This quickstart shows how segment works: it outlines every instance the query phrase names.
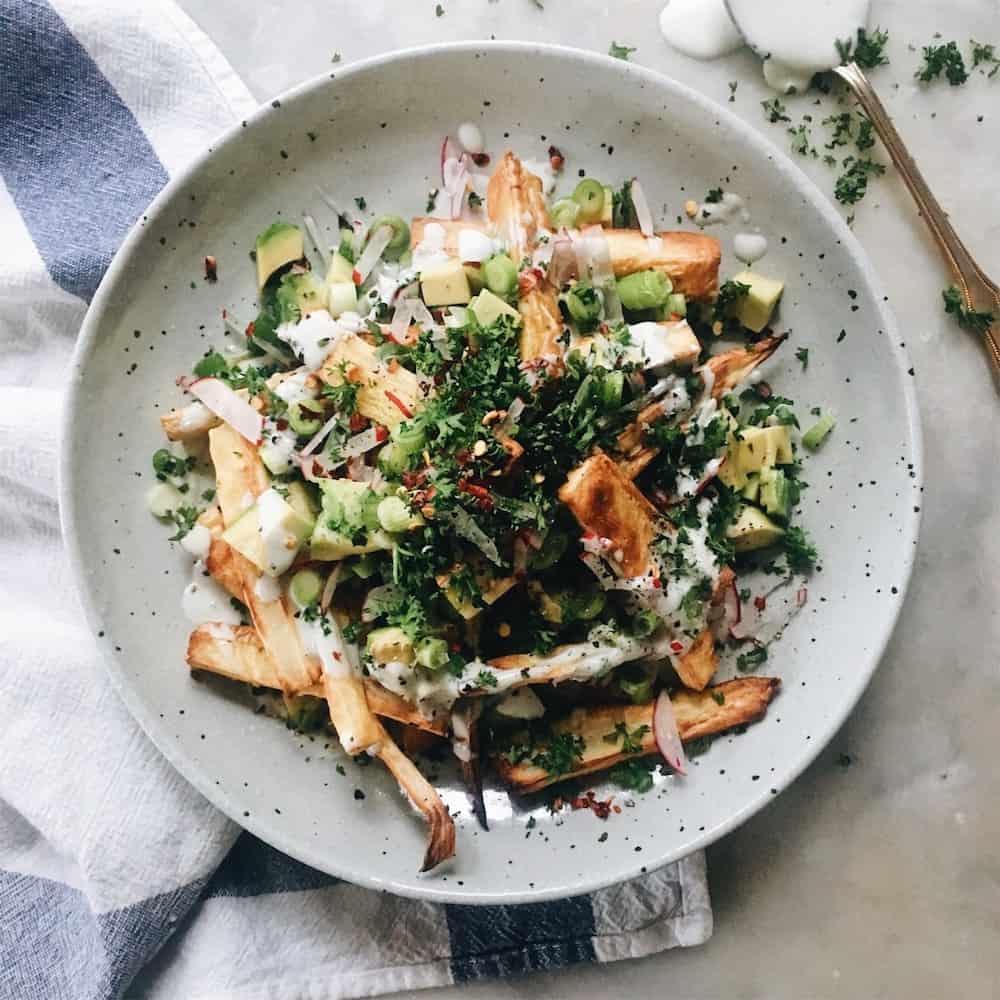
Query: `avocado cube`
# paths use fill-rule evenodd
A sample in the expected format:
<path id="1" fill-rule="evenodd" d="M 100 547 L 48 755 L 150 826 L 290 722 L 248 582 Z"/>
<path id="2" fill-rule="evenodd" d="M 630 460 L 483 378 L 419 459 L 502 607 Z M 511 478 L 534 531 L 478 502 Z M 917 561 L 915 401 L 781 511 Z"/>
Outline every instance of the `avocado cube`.
<path id="1" fill-rule="evenodd" d="M 784 531 L 762 511 L 755 507 L 747 505 L 742 508 L 737 518 L 726 530 L 726 537 L 732 541 L 736 552 L 746 552 L 766 547 L 775 543 L 783 536 Z"/>
<path id="2" fill-rule="evenodd" d="M 485 327 L 492 325 L 500 316 L 510 316 L 520 323 L 521 317 L 519 312 L 502 299 L 487 289 L 483 289 L 476 297 L 469 302 L 469 308 L 473 313 L 480 324 Z"/>
<path id="3" fill-rule="evenodd" d="M 453 259 L 427 269 L 421 273 L 421 290 L 426 306 L 439 306 L 468 303 L 471 297 L 468 278 L 460 261 Z"/>
<path id="4" fill-rule="evenodd" d="M 279 576 L 288 568 L 302 544 L 308 539 L 313 530 L 313 519 L 305 516 L 273 490 L 269 490 L 252 506 L 247 510 L 223 533 L 222 538 L 229 546 L 243 556 L 265 575 L 274 577 Z M 268 537 L 265 538 L 261 515 L 261 506 L 263 496 L 269 506 L 268 521 Z M 275 547 L 280 556 L 280 561 L 273 562 Z"/>
<path id="5" fill-rule="evenodd" d="M 262 289 L 271 274 L 288 263 L 302 259 L 304 255 L 304 244 L 302 234 L 298 227 L 286 222 L 275 222 L 257 236 L 255 247 L 258 285 Z"/>
<path id="6" fill-rule="evenodd" d="M 400 662 L 408 665 L 414 663 L 414 651 L 412 643 L 409 637 L 401 628 L 394 626 L 375 629 L 369 634 L 366 643 L 367 652 L 374 660 L 381 663 Z"/>
<path id="7" fill-rule="evenodd" d="M 769 323 L 784 287 L 783 282 L 756 274 L 748 270 L 734 276 L 733 281 L 749 285 L 749 292 L 738 300 L 735 310 L 736 317 L 743 326 L 757 333 L 761 332 Z"/>
<path id="8" fill-rule="evenodd" d="M 294 321 L 310 313 L 326 309 L 327 303 L 327 287 L 310 271 L 299 273 L 291 273 L 283 276 L 277 290 L 276 297 L 281 317 L 285 321 Z"/>
<path id="9" fill-rule="evenodd" d="M 351 555 L 358 555 L 379 550 L 390 550 L 393 544 L 390 536 L 380 528 L 376 510 L 382 497 L 366 484 L 344 479 L 324 480 L 321 484 L 322 508 L 312 533 L 310 548 L 312 558 L 319 560 L 338 560 Z"/>
<path id="10" fill-rule="evenodd" d="M 785 424 L 765 427 L 748 427 L 741 430 L 739 440 L 731 440 L 726 462 L 719 469 L 719 477 L 727 485 L 740 491 L 746 487 L 751 476 L 776 465 L 789 464 L 793 459 L 789 426 Z"/>

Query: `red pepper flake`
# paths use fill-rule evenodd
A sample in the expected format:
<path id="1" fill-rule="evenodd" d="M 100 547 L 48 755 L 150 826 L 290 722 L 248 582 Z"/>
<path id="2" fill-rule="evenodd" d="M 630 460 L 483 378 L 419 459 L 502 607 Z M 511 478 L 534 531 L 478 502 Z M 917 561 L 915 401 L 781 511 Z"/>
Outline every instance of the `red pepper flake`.
<path id="1" fill-rule="evenodd" d="M 755 597 L 753 602 L 755 607 L 759 612 L 763 612 L 766 607 L 766 598 L 762 596 Z"/>
<path id="2" fill-rule="evenodd" d="M 656 589 L 662 589 L 662 581 L 658 576 L 653 578 L 652 582 L 652 586 Z"/>
<path id="3" fill-rule="evenodd" d="M 427 470 L 421 470 L 416 472 L 408 471 L 403 473 L 401 478 L 404 486 L 408 489 L 413 489 L 419 487 L 426 481 L 428 474 Z"/>
<path id="4" fill-rule="evenodd" d="M 287 420 L 283 418 L 278 418 L 275 422 L 276 429 L 280 431 L 283 431 L 287 429 L 289 425 Z"/>
<path id="5" fill-rule="evenodd" d="M 456 653 L 461 651 L 461 644 L 457 642 L 451 642 L 450 647 L 451 651 Z"/>
<path id="6" fill-rule="evenodd" d="M 557 172 L 561 171 L 565 162 L 564 157 L 560 150 L 555 146 L 551 145 L 548 150 L 549 161 L 552 169 Z"/>
<path id="7" fill-rule="evenodd" d="M 484 167 L 490 164 L 490 154 L 483 152 L 475 153 L 470 154 L 472 159 L 476 166 Z"/>
<path id="8" fill-rule="evenodd" d="M 389 361 L 387 366 L 390 373 L 396 373 L 399 369 L 400 365 L 398 359 L 392 356 Z"/>
<path id="9" fill-rule="evenodd" d="M 608 818 L 612 809 L 612 799 L 602 800 L 597 800 L 594 790 L 589 790 L 584 794 L 569 800 L 569 805 L 573 810 L 590 809 L 600 819 L 605 820 Z"/>
<path id="10" fill-rule="evenodd" d="M 352 282 L 356 285 L 362 285 L 363 279 L 359 271 L 356 268 L 352 270 Z"/>
<path id="11" fill-rule="evenodd" d="M 533 291 L 544 278 L 543 272 L 537 268 L 529 268 L 519 274 L 518 279 L 519 292 L 522 297 Z"/>
<path id="12" fill-rule="evenodd" d="M 333 656 L 335 660 L 340 661 L 342 660 L 342 656 L 341 652 L 333 651 Z"/>
<path id="13" fill-rule="evenodd" d="M 246 327 L 245 334 L 248 339 L 253 337 L 255 330 L 255 321 L 250 321 Z"/>
<path id="14" fill-rule="evenodd" d="M 682 652 L 684 647 L 681 642 L 677 640 L 673 640 L 670 644 L 670 647 L 673 652 L 678 653 Z"/>
<path id="15" fill-rule="evenodd" d="M 756 387 L 757 393 L 761 399 L 766 400 L 770 399 L 773 394 L 772 387 L 766 381 L 760 381 Z"/>
<path id="16" fill-rule="evenodd" d="M 389 436 L 389 432 L 387 428 L 381 425 L 376 428 L 375 438 L 380 443 L 381 443 L 387 440 Z"/>
<path id="17" fill-rule="evenodd" d="M 204 258 L 204 272 L 206 281 L 213 283 L 218 280 L 217 269 L 217 262 L 216 257 L 207 254 Z"/>
<path id="18" fill-rule="evenodd" d="M 620 806 L 616 804 L 612 806 L 613 813 L 620 814 L 622 810 Z"/>
<path id="19" fill-rule="evenodd" d="M 222 311 L 222 317 L 224 320 L 228 318 L 228 313 L 227 309 L 224 308 Z"/>
<path id="20" fill-rule="evenodd" d="M 466 479 L 458 481 L 458 489 L 463 492 L 467 493 L 475 498 L 479 507 L 484 510 L 488 511 L 493 509 L 494 503 L 491 495 L 488 489 L 484 486 L 473 483 Z"/>
<path id="21" fill-rule="evenodd" d="M 349 429 L 351 433 L 358 433 L 366 429 L 369 424 L 369 419 L 357 411 L 351 414 L 349 421 Z"/>
<path id="22" fill-rule="evenodd" d="M 396 406 L 406 419 L 409 419 L 413 417 L 413 412 L 397 395 L 386 388 L 384 391 L 387 398 Z"/>

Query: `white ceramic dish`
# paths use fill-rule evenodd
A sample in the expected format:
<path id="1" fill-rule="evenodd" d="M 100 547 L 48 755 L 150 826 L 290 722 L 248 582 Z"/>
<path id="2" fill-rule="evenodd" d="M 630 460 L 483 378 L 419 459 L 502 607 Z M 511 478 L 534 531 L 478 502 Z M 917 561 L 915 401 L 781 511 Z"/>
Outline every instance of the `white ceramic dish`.
<path id="1" fill-rule="evenodd" d="M 514 43 L 464 43 L 396 54 L 358 64 L 285 94 L 229 133 L 165 189 L 124 243 L 92 304 L 76 352 L 64 427 L 61 484 L 63 528 L 90 621 L 123 698 L 160 750 L 215 804 L 255 834 L 308 864 L 369 887 L 445 901 L 475 903 L 517 902 L 567 896 L 626 879 L 704 846 L 745 820 L 791 782 L 830 739 L 865 689 L 895 622 L 912 565 L 919 518 L 921 467 L 918 419 L 906 352 L 866 255 L 831 205 L 779 151 L 728 112 L 675 82 L 627 63 L 567 49 Z M 246 255 L 256 233 L 280 213 L 296 222 L 306 207 L 327 222 L 317 184 L 343 204 L 363 194 L 372 211 L 423 214 L 426 191 L 436 186 L 440 138 L 466 119 L 481 123 L 491 149 L 539 157 L 555 142 L 567 157 L 566 187 L 581 168 L 613 182 L 638 174 L 656 215 L 670 224 L 686 200 L 717 186 L 740 192 L 772 247 L 761 269 L 788 281 L 779 324 L 794 337 L 769 368 L 771 380 L 794 394 L 803 413 L 816 403 L 831 406 L 840 417 L 834 437 L 808 465 L 803 519 L 823 553 L 805 612 L 797 617 L 766 667 L 785 681 L 764 722 L 714 744 L 685 779 L 668 778 L 605 823 L 586 810 L 553 816 L 536 802 L 527 810 L 499 791 L 486 792 L 493 830 L 479 831 L 459 783 L 441 775 L 443 794 L 457 817 L 459 858 L 443 873 L 417 875 L 425 832 L 380 767 L 335 769 L 342 755 L 333 743 L 299 737 L 272 720 L 252 714 L 232 686 L 191 680 L 183 662 L 188 628 L 179 607 L 190 559 L 171 548 L 142 501 L 151 480 L 149 456 L 161 442 L 157 416 L 180 399 L 172 381 L 204 348 L 222 341 L 222 309 L 244 323 L 254 315 L 254 273 Z M 730 253 L 733 230 L 720 227 L 726 275 L 740 268 Z M 219 283 L 204 283 L 201 263 L 207 253 L 219 258 Z M 811 349 L 805 373 L 794 356 L 795 345 Z"/>

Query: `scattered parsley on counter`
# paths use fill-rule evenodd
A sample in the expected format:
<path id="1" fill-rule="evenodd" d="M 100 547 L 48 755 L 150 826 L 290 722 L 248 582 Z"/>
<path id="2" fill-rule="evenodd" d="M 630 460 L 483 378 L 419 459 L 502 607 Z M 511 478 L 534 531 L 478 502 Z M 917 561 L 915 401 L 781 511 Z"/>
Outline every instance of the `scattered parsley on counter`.
<path id="1" fill-rule="evenodd" d="M 787 107 L 776 97 L 771 100 L 760 102 L 769 122 L 774 123 L 783 121 L 790 122 L 790 118 L 786 113 Z"/>
<path id="2" fill-rule="evenodd" d="M 626 45 L 621 45 L 615 41 L 612 41 L 608 54 L 612 57 L 628 61 L 631 54 L 638 49 L 635 47 L 630 47 Z"/>
<path id="3" fill-rule="evenodd" d="M 843 204 L 854 204 L 861 200 L 866 194 L 869 176 L 880 176 L 885 173 L 885 166 L 868 158 L 857 158 L 849 155 L 843 162 L 845 170 L 836 180 L 834 192 L 836 199 Z"/>
<path id="4" fill-rule="evenodd" d="M 955 317 L 957 323 L 963 328 L 975 333 L 985 333 L 995 320 L 994 314 L 987 312 L 979 312 L 965 307 L 962 295 L 957 287 L 952 286 L 942 292 L 944 303 L 945 312 Z"/>
<path id="5" fill-rule="evenodd" d="M 843 63 L 854 62 L 863 69 L 872 69 L 882 65 L 887 65 L 889 61 L 884 51 L 889 36 L 888 32 L 877 27 L 870 33 L 864 28 L 858 29 L 856 41 L 852 40 L 840 41 L 836 43 L 837 50 Z"/>
<path id="6" fill-rule="evenodd" d="M 803 529 L 796 526 L 790 526 L 786 530 L 782 540 L 782 544 L 790 569 L 795 572 L 804 572 L 812 568 L 818 556 L 816 548 L 812 543 Z"/>
<path id="7" fill-rule="evenodd" d="M 738 81 L 728 81 L 728 87 L 730 92 L 729 101 L 731 103 L 735 102 L 735 96 L 738 86 Z"/>
<path id="8" fill-rule="evenodd" d="M 438 18 L 442 17 L 446 13 L 443 7 L 440 3 L 435 6 L 435 14 Z"/>
<path id="9" fill-rule="evenodd" d="M 961 85 L 967 81 L 968 74 L 962 54 L 955 42 L 951 41 L 943 45 L 923 46 L 923 64 L 914 75 L 922 82 L 930 82 L 939 78 L 943 72 L 949 83 L 953 86 Z"/>
<path id="10" fill-rule="evenodd" d="M 817 151 L 811 142 L 811 135 L 807 124 L 801 124 L 795 128 L 788 128 L 788 133 L 791 137 L 791 147 L 794 153 L 805 156 L 809 155 L 818 156 Z"/>
<path id="11" fill-rule="evenodd" d="M 807 369 L 809 360 L 809 349 L 805 347 L 801 347 L 795 350 L 795 358 L 801 363 L 803 370 Z"/>
<path id="12" fill-rule="evenodd" d="M 981 71 L 990 78 L 995 77 L 1000 69 L 1000 62 L 993 44 L 982 44 L 970 39 L 971 49 L 972 68 L 975 69 L 983 65 L 992 67 L 987 74 L 985 68 Z"/>

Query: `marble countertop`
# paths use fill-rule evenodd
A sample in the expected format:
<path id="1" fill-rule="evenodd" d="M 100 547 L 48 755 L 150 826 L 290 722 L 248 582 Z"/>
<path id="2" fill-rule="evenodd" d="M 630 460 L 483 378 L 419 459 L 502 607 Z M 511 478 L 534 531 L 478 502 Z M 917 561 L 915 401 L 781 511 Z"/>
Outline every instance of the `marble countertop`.
<path id="1" fill-rule="evenodd" d="M 1000 485 L 996 395 L 981 347 L 943 315 L 940 292 L 950 280 L 901 183 L 889 170 L 857 208 L 854 228 L 886 285 L 913 358 L 927 454 L 924 521 L 915 574 L 894 638 L 863 701 L 818 761 L 768 808 L 708 851 L 716 933 L 707 945 L 644 959 L 465 988 L 463 996 L 528 998 L 603 995 L 796 1000 L 806 997 L 991 996 L 1000 977 L 996 939 L 1000 929 L 1000 772 L 993 743 L 1000 728 Z M 549 41 L 606 52 L 612 40 L 637 47 L 633 61 L 664 72 L 721 102 L 730 101 L 729 81 L 739 81 L 730 109 L 781 144 L 783 124 L 767 124 L 759 102 L 768 97 L 755 59 L 745 51 L 712 63 L 698 63 L 669 50 L 656 29 L 661 0 L 544 0 L 544 9 L 533 0 L 444 0 L 440 18 L 431 0 L 212 0 L 182 0 L 182 5 L 217 43 L 261 100 L 330 68 L 335 52 L 346 62 L 390 50 L 441 41 L 487 37 Z M 969 38 L 1000 44 L 1000 4 L 995 0 L 955 0 L 945 9 L 929 0 L 875 0 L 873 21 L 891 30 L 890 63 L 873 78 L 925 175 L 983 268 L 1000 281 L 1000 79 L 975 74 L 964 87 L 920 87 L 913 78 L 920 50 L 939 30 L 965 47 Z M 835 174 L 819 160 L 802 163 L 824 191 L 831 193 Z"/>

